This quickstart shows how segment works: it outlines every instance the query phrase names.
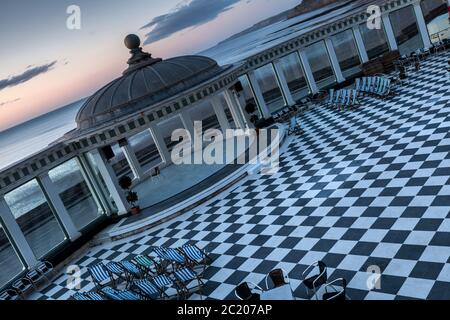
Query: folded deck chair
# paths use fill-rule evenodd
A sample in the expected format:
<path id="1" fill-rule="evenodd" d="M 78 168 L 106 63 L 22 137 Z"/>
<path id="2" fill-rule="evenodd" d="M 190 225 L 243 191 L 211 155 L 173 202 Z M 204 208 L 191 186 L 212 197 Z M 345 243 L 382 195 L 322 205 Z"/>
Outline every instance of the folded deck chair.
<path id="1" fill-rule="evenodd" d="M 102 289 L 104 286 L 111 285 L 115 287 L 116 286 L 114 278 L 111 273 L 110 273 L 103 264 L 104 263 L 100 263 L 88 268 L 88 270 L 97 289 L 98 290 Z"/>
<path id="2" fill-rule="evenodd" d="M 53 271 L 53 266 L 50 262 L 46 261 L 40 261 L 36 266 L 31 269 L 26 273 L 26 277 L 32 282 L 33 286 L 37 286 L 40 282 L 45 281 L 49 282 L 50 280 L 50 275 Z"/>

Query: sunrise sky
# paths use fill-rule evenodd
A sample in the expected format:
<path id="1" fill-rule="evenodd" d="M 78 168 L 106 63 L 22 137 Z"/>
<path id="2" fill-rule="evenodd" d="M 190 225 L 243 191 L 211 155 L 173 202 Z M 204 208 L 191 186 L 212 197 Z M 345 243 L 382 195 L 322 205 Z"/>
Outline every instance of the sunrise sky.
<path id="1" fill-rule="evenodd" d="M 0 131 L 88 96 L 110 81 L 119 76 L 125 68 L 129 54 L 123 43 L 123 38 L 130 33 L 137 33 L 145 44 L 144 49 L 157 57 L 166 58 L 179 55 L 196 53 L 208 48 L 263 19 L 293 7 L 301 0 L 183 0 L 70 0 L 1 0 L 0 8 Z M 70 30 L 65 26 L 69 15 L 65 12 L 70 5 L 78 5 L 81 10 L 81 30 Z"/>

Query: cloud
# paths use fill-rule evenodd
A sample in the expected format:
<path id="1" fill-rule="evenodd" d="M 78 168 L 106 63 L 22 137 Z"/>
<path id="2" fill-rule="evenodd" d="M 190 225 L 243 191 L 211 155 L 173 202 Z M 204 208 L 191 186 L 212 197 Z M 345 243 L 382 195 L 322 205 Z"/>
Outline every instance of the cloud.
<path id="1" fill-rule="evenodd" d="M 16 99 L 8 101 L 2 102 L 0 102 L 0 107 L 6 106 L 6 105 L 14 103 L 21 100 L 21 98 L 16 98 Z"/>
<path id="2" fill-rule="evenodd" d="M 222 13 L 231 9 L 233 5 L 241 1 L 242 0 L 193 0 L 189 1 L 184 1 L 178 4 L 170 13 L 156 17 L 149 23 L 140 29 L 154 28 L 145 36 L 147 37 L 144 42 L 145 45 L 164 39 L 184 29 L 201 25 L 213 20 Z"/>
<path id="3" fill-rule="evenodd" d="M 5 79 L 0 79 L 0 91 L 8 87 L 13 87 L 31 80 L 32 79 L 51 70 L 57 64 L 57 60 L 40 66 L 30 66 L 21 74 L 15 75 Z"/>

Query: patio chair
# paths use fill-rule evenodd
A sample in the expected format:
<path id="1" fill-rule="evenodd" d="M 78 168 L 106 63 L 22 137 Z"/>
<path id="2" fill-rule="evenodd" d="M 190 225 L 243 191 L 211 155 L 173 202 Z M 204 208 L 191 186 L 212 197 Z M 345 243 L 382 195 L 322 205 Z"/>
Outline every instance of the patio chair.
<path id="1" fill-rule="evenodd" d="M 11 301 L 16 300 L 20 300 L 21 298 L 19 293 L 14 289 L 13 289 L 10 288 L 5 290 L 0 293 L 0 300 L 4 301 L 6 300 Z"/>
<path id="2" fill-rule="evenodd" d="M 141 255 L 137 256 L 133 259 L 134 264 L 142 270 L 145 274 L 146 275 L 158 275 L 164 273 L 165 270 L 161 264 L 157 262 L 152 258 L 147 256 Z"/>
<path id="3" fill-rule="evenodd" d="M 324 286 L 325 292 L 322 297 L 322 300 L 330 301 L 335 300 L 345 300 L 347 299 L 346 290 L 347 286 L 347 282 L 344 278 L 340 278 L 328 283 Z M 339 285 L 339 286 L 338 290 L 336 287 Z M 331 287 L 331 291 L 327 291 L 330 289 Z"/>
<path id="4" fill-rule="evenodd" d="M 131 289 L 134 291 L 137 291 L 140 295 L 145 297 L 151 300 L 155 300 L 159 298 L 162 298 L 162 292 L 153 284 L 148 280 L 146 279 L 143 279 L 139 280 L 135 280 L 132 285 Z"/>
<path id="5" fill-rule="evenodd" d="M 91 299 L 87 297 L 84 293 L 80 293 L 78 292 L 73 295 L 72 294 L 72 299 L 79 301 L 90 301 Z"/>
<path id="6" fill-rule="evenodd" d="M 327 269 L 326 264 L 321 261 L 319 261 L 306 268 L 302 275 L 303 279 L 303 283 L 306 288 L 307 295 L 309 295 L 309 290 L 312 290 L 317 299 L 317 289 L 321 286 L 326 283 L 328 279 L 327 276 Z M 315 269 L 319 269 L 317 273 L 312 273 Z"/>
<path id="7" fill-rule="evenodd" d="M 176 283 L 179 288 L 181 298 L 185 300 L 194 292 L 199 292 L 202 297 L 202 288 L 205 286 L 199 275 L 195 273 L 192 269 L 188 268 L 182 268 L 177 270 L 173 273 L 176 280 Z M 197 286 L 191 288 L 191 284 L 195 281 L 197 282 Z"/>
<path id="8" fill-rule="evenodd" d="M 360 105 L 361 104 L 358 98 L 358 91 L 356 90 L 352 90 L 351 93 L 352 98 L 351 99 L 351 105 L 352 107 L 356 105 Z"/>
<path id="9" fill-rule="evenodd" d="M 24 277 L 14 281 L 11 285 L 12 289 L 16 290 L 21 296 L 23 299 L 27 293 L 28 293 L 35 288 L 34 287 L 32 281 L 27 278 L 28 277 Z"/>
<path id="10" fill-rule="evenodd" d="M 26 274 L 26 278 L 28 278 L 32 283 L 35 288 L 37 288 L 38 284 L 44 281 L 50 282 L 50 280 L 49 276 L 53 271 L 53 266 L 50 262 L 46 261 L 40 261 L 36 266 L 29 270 Z"/>
<path id="11" fill-rule="evenodd" d="M 289 278 L 287 274 L 283 269 L 279 268 L 278 268 L 271 271 L 266 275 L 265 282 L 266 286 L 266 290 L 268 290 L 280 287 L 289 284 Z M 269 283 L 268 280 L 270 279 L 273 285 L 273 287 L 269 287 Z"/>
<path id="12" fill-rule="evenodd" d="M 102 294 L 104 294 L 107 298 L 111 300 L 122 301 L 137 301 L 144 300 L 141 296 L 131 291 L 127 290 L 120 291 L 112 288 L 110 287 L 105 287 L 101 289 Z"/>
<path id="13" fill-rule="evenodd" d="M 111 285 L 115 288 L 116 284 L 114 278 L 111 273 L 107 270 L 103 263 L 100 263 L 88 268 L 88 271 L 91 276 L 94 283 L 97 289 L 97 290 L 101 290 L 103 287 Z"/>
<path id="14" fill-rule="evenodd" d="M 192 261 L 195 265 L 203 266 L 203 271 L 205 271 L 206 267 L 210 264 L 211 264 L 213 260 L 209 255 L 208 253 L 203 250 L 202 250 L 195 245 L 193 244 L 186 244 L 180 248 L 180 251 L 186 256 L 188 260 Z"/>
<path id="15" fill-rule="evenodd" d="M 264 290 L 257 285 L 253 283 L 249 282 L 243 282 L 235 288 L 235 294 L 238 299 L 244 301 L 259 301 L 260 299 L 261 294 Z M 257 291 L 256 293 L 253 291 Z"/>

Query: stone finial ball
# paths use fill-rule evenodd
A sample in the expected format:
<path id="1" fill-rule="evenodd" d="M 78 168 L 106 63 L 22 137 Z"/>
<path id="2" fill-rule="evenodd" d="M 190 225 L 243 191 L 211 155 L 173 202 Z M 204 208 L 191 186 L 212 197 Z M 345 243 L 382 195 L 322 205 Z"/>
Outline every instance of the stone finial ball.
<path id="1" fill-rule="evenodd" d="M 137 35 L 133 34 L 130 34 L 125 37 L 124 42 L 126 47 L 131 50 L 139 48 L 141 43 L 140 39 Z"/>

